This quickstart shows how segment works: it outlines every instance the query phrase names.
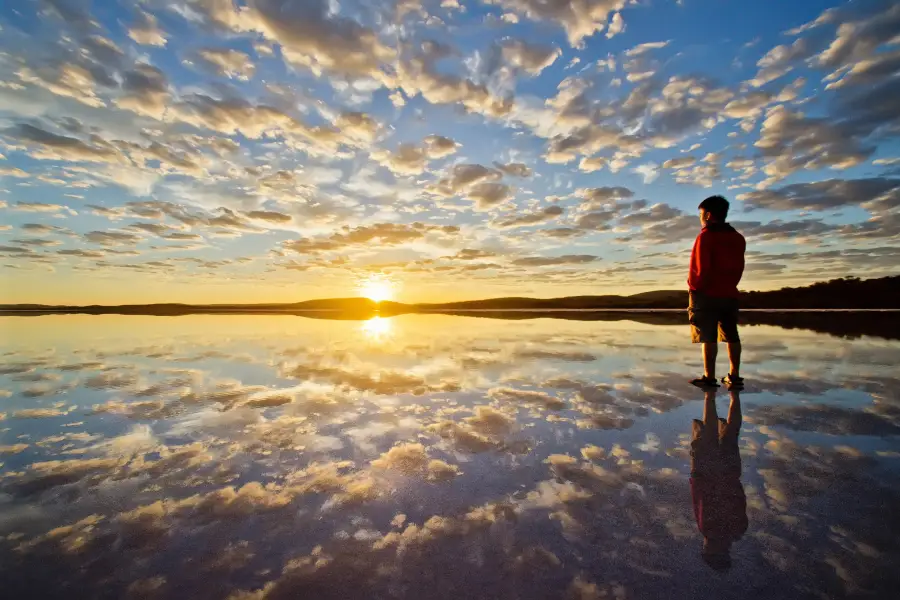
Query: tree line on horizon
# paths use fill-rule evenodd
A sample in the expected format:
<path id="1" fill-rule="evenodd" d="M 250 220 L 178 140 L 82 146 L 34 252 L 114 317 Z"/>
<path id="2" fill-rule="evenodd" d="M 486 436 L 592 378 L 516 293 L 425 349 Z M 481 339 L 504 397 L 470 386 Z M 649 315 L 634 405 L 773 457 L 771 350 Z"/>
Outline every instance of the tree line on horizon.
<path id="1" fill-rule="evenodd" d="M 661 309 L 684 309 L 688 302 L 688 292 L 684 290 L 661 290 L 628 296 L 608 295 L 574 296 L 548 299 L 515 297 L 444 303 L 423 303 L 409 304 L 387 301 L 378 303 L 366 298 L 334 298 L 291 303 L 196 305 L 169 303 L 104 306 L 95 305 L 89 306 L 22 304 L 0 305 L 0 310 L 7 312 L 38 313 L 42 311 L 53 312 L 83 312 L 100 314 L 106 312 L 142 314 L 188 314 L 194 312 L 213 312 L 265 310 L 278 311 L 328 310 L 352 312 L 373 312 L 377 310 L 382 314 L 398 314 L 406 312 L 447 310 L 546 310 Z M 770 309 L 900 309 L 900 275 L 863 280 L 857 277 L 844 277 L 800 287 L 789 287 L 768 291 L 749 291 L 742 294 L 741 304 L 743 308 Z"/>

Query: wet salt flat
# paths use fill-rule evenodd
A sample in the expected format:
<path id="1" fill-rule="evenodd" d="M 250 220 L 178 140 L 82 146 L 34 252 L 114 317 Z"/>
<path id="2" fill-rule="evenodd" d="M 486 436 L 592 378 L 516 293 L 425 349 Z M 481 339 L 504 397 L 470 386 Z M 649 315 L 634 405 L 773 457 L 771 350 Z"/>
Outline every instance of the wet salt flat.
<path id="1" fill-rule="evenodd" d="M 699 354 L 684 325 L 654 325 L 625 320 L 585 322 L 553 319 L 511 320 L 412 314 L 360 322 L 281 316 L 164 316 L 56 316 L 0 317 L 0 589 L 11 598 L 617 598 L 768 598 L 893 597 L 900 584 L 900 391 L 900 342 L 874 337 L 842 338 L 799 328 L 745 327 L 743 422 L 739 440 L 749 528 L 732 548 L 732 569 L 717 573 L 700 558 L 702 539 L 694 517 L 689 477 L 691 420 L 702 416 L 703 393 L 686 382 L 700 371 Z M 717 398 L 720 417 L 726 414 L 730 396 L 722 389 Z"/>

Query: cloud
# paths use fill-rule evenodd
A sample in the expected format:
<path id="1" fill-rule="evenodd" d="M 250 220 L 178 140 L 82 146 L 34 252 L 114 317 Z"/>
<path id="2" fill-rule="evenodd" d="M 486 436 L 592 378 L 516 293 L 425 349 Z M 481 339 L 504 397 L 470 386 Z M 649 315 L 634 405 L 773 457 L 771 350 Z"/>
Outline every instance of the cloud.
<path id="1" fill-rule="evenodd" d="M 748 93 L 744 96 L 731 101 L 724 106 L 723 115 L 736 119 L 753 118 L 759 117 L 762 113 L 762 109 L 773 100 L 772 96 L 765 92 L 758 91 Z"/>
<path id="2" fill-rule="evenodd" d="M 807 117 L 779 105 L 769 109 L 763 122 L 759 138 L 754 144 L 767 160 L 763 170 L 769 177 L 770 182 L 779 180 L 801 169 L 813 170 L 828 167 L 836 169 L 846 169 L 863 163 L 875 152 L 874 146 L 863 146 L 846 125 L 828 119 Z"/>
<path id="3" fill-rule="evenodd" d="M 9 208 L 12 210 L 26 212 L 55 213 L 68 210 L 66 206 L 55 204 L 31 202 L 26 202 L 18 201 L 17 203 Z"/>
<path id="4" fill-rule="evenodd" d="M 581 159 L 578 166 L 579 170 L 586 172 L 594 172 L 600 170 L 609 163 L 609 159 L 602 157 L 586 157 Z"/>
<path id="5" fill-rule="evenodd" d="M 628 188 L 621 186 L 587 188 L 583 188 L 576 190 L 575 195 L 583 199 L 579 205 L 579 209 L 587 211 L 612 206 L 618 205 L 619 201 L 634 197 L 634 192 Z"/>
<path id="6" fill-rule="evenodd" d="M 22 246 L 33 247 L 48 247 L 61 245 L 61 242 L 56 240 L 51 240 L 40 238 L 28 238 L 26 239 L 14 239 L 9 241 L 14 244 L 18 244 Z"/>
<path id="7" fill-rule="evenodd" d="M 22 67 L 17 73 L 19 80 L 25 83 L 41 87 L 59 96 L 72 98 L 88 106 L 96 108 L 105 106 L 105 102 L 98 96 L 96 88 L 98 84 L 94 72 L 80 65 L 72 63 L 61 63 L 55 66 L 47 66 L 35 71 L 28 67 Z"/>
<path id="8" fill-rule="evenodd" d="M 166 33 L 160 28 L 156 19 L 153 15 L 144 11 L 138 11 L 138 17 L 134 23 L 128 30 L 129 37 L 138 44 L 162 47 L 166 45 Z"/>
<path id="9" fill-rule="evenodd" d="M 831 179 L 809 183 L 792 184 L 775 189 L 747 192 L 736 197 L 744 203 L 746 210 L 762 209 L 787 211 L 798 210 L 824 211 L 844 206 L 866 206 L 877 207 L 882 204 L 896 204 L 900 198 L 900 179 L 878 177 L 861 179 Z"/>
<path id="10" fill-rule="evenodd" d="M 631 57 L 642 55 L 653 50 L 664 48 L 669 45 L 670 41 L 666 41 L 642 43 L 625 51 L 625 55 Z"/>
<path id="11" fill-rule="evenodd" d="M 890 101 L 891 95 L 900 92 L 900 80 L 896 77 L 884 77 L 880 82 L 864 87 L 860 90 L 853 86 L 842 87 L 838 96 L 835 112 L 844 117 L 842 123 L 844 132 L 858 136 L 878 135 L 882 133 L 889 135 L 898 130 L 900 126 L 900 109 L 897 104 Z"/>
<path id="12" fill-rule="evenodd" d="M 159 236 L 178 230 L 175 227 L 161 223 L 153 223 L 139 222 L 128 225 L 125 229 L 136 231 L 143 233 L 150 233 Z"/>
<path id="13" fill-rule="evenodd" d="M 649 243 L 664 244 L 695 238 L 699 229 L 699 223 L 696 216 L 686 214 L 679 209 L 664 203 L 657 203 L 648 210 L 640 210 L 636 212 L 620 215 L 619 225 L 623 227 L 640 227 L 640 236 Z"/>
<path id="14" fill-rule="evenodd" d="M 448 138 L 436 135 L 432 135 L 424 138 L 422 145 L 402 144 L 394 152 L 376 151 L 371 154 L 373 158 L 396 174 L 403 175 L 417 175 L 424 171 L 429 161 L 445 157 L 456 152 L 459 144 Z"/>
<path id="15" fill-rule="evenodd" d="M 18 246 L 0 245 L 0 253 L 16 255 L 28 255 L 34 252 L 32 249 Z"/>
<path id="16" fill-rule="evenodd" d="M 332 14 L 326 0 L 313 0 L 299 4 L 284 0 L 252 0 L 245 9 L 238 11 L 228 3 L 216 3 L 206 0 L 201 5 L 212 22 L 239 32 L 258 32 L 271 41 L 280 44 L 283 57 L 293 65 L 304 66 L 317 76 L 327 73 L 355 78 L 370 78 L 383 82 L 386 78 L 380 66 L 396 57 L 395 52 L 380 41 L 377 33 L 352 19 Z"/>
<path id="17" fill-rule="evenodd" d="M 514 67 L 519 68 L 534 76 L 538 75 L 546 68 L 553 64 L 561 54 L 560 49 L 550 46 L 531 44 L 522 40 L 508 39 L 501 44 L 501 52 L 505 61 Z"/>
<path id="18" fill-rule="evenodd" d="M 36 408 L 32 409 L 25 409 L 14 411 L 12 413 L 12 417 L 21 419 L 42 418 L 51 418 L 65 415 L 67 412 L 61 409 L 53 408 Z"/>
<path id="19" fill-rule="evenodd" d="M 74 256 L 82 258 L 89 258 L 94 259 L 99 258 L 103 258 L 107 255 L 104 252 L 98 251 L 74 249 L 64 249 L 56 251 L 57 254 L 68 256 Z"/>
<path id="20" fill-rule="evenodd" d="M 408 476 L 418 476 L 437 481 L 444 481 L 452 478 L 459 474 L 459 468 L 437 459 L 429 459 L 423 445 L 418 443 L 405 443 L 393 447 L 371 463 L 372 468 L 380 470 L 391 470 L 398 471 Z"/>
<path id="21" fill-rule="evenodd" d="M 513 194 L 513 190 L 509 185 L 492 182 L 482 182 L 469 187 L 465 193 L 466 197 L 475 202 L 477 210 L 487 210 L 501 204 L 510 198 Z"/>
<path id="22" fill-rule="evenodd" d="M 827 79 L 835 79 L 826 85 L 826 89 L 833 89 L 848 86 L 860 86 L 866 84 L 878 83 L 900 71 L 900 50 L 893 50 L 880 53 L 868 58 L 861 59 L 845 69 L 836 72 Z"/>
<path id="23" fill-rule="evenodd" d="M 319 156 L 332 156 L 343 147 L 359 147 L 369 145 L 378 129 L 378 123 L 369 116 L 358 112 L 348 112 L 336 114 L 330 124 L 311 126 L 273 106 L 253 104 L 242 98 L 215 98 L 202 94 L 183 96 L 180 102 L 170 107 L 166 115 L 167 120 L 180 121 L 202 129 L 208 129 L 227 134 L 240 133 L 250 138 L 257 139 L 281 134 L 289 145 Z"/>
<path id="24" fill-rule="evenodd" d="M 12 167 L 0 167 L 0 177 L 8 177 L 24 179 L 31 177 L 28 173 L 18 168 Z"/>
<path id="25" fill-rule="evenodd" d="M 632 169 L 633 172 L 642 176 L 644 185 L 649 184 L 656 180 L 659 176 L 659 166 L 655 163 L 645 163 Z"/>
<path id="26" fill-rule="evenodd" d="M 515 12 L 535 21 L 548 21 L 556 23 L 565 30 L 569 43 L 574 47 L 581 47 L 585 38 L 603 30 L 611 13 L 616 13 L 613 17 L 613 22 L 625 4 L 625 0 L 560 0 L 552 2 L 541 0 L 491 0 L 491 3 L 498 4 L 507 10 Z"/>
<path id="27" fill-rule="evenodd" d="M 626 26 L 620 12 L 616 12 L 610 20 L 606 35 L 607 38 L 609 39 L 625 31 Z"/>
<path id="28" fill-rule="evenodd" d="M 430 382 L 418 375 L 399 370 L 390 370 L 382 369 L 364 373 L 361 369 L 310 363 L 293 365 L 287 370 L 286 375 L 303 380 L 330 382 L 343 388 L 368 392 L 379 395 L 412 394 L 418 396 L 433 392 L 450 392 L 459 390 L 459 385 L 452 381 L 440 381 Z"/>
<path id="29" fill-rule="evenodd" d="M 843 23 L 838 27 L 837 35 L 831 44 L 815 58 L 820 66 L 837 68 L 859 60 L 871 58 L 873 54 L 883 43 L 896 42 L 896 37 L 900 29 L 900 6 L 895 4 L 888 7 L 884 12 L 859 21 Z"/>
<path id="30" fill-rule="evenodd" d="M 80 2 L 77 0 L 41 0 L 41 5 L 45 7 L 47 11 L 66 23 L 70 23 L 78 27 L 86 30 L 96 25 L 96 23 L 88 13 L 87 7 L 84 2 Z"/>
<path id="31" fill-rule="evenodd" d="M 429 191 L 445 197 L 450 197 L 484 183 L 495 182 L 503 177 L 503 173 L 498 169 L 491 169 L 478 164 L 457 164 L 451 170 L 449 176 L 441 179 L 435 184 L 428 187 Z"/>
<path id="32" fill-rule="evenodd" d="M 411 98 L 420 95 L 432 104 L 461 104 L 467 111 L 494 117 L 502 117 L 509 114 L 513 105 L 512 100 L 506 96 L 495 94 L 485 85 L 438 68 L 437 63 L 455 53 L 450 47 L 428 40 L 417 46 L 411 46 L 397 66 L 396 87 L 402 89 L 405 94 Z"/>
<path id="33" fill-rule="evenodd" d="M 824 11 L 815 19 L 800 26 L 791 29 L 784 32 L 787 35 L 796 36 L 825 24 L 832 23 L 838 16 L 838 8 L 829 8 Z"/>
<path id="34" fill-rule="evenodd" d="M 288 250 L 303 254 L 340 250 L 349 246 L 378 244 L 384 246 L 390 246 L 423 239 L 430 235 L 442 237 L 456 235 L 459 231 L 459 226 L 450 226 L 428 225 L 418 222 L 409 224 L 381 223 L 365 226 L 353 227 L 345 226 L 329 236 L 313 239 L 302 239 L 284 242 L 283 247 Z"/>
<path id="35" fill-rule="evenodd" d="M 665 203 L 658 203 L 653 205 L 648 209 L 622 215 L 618 222 L 623 226 L 640 226 L 662 222 L 683 215 L 682 211 Z"/>
<path id="36" fill-rule="evenodd" d="M 197 51 L 202 64 L 206 65 L 219 75 L 227 77 L 248 80 L 254 75 L 255 67 L 250 56 L 243 52 L 228 48 L 204 48 Z"/>
<path id="37" fill-rule="evenodd" d="M 36 223 L 27 223 L 20 226 L 20 229 L 33 234 L 46 234 L 57 233 L 66 235 L 71 234 L 71 230 L 59 226 Z"/>
<path id="38" fill-rule="evenodd" d="M 692 166 L 696 163 L 696 158 L 692 156 L 686 156 L 682 157 L 678 157 L 673 159 L 669 159 L 663 162 L 662 168 L 667 169 L 679 169 Z"/>
<path id="39" fill-rule="evenodd" d="M 251 138 L 257 139 L 268 133 L 291 130 L 295 127 L 299 127 L 299 122 L 276 108 L 263 105 L 253 105 L 245 100 L 236 98 L 218 99 L 201 94 L 194 94 L 182 98 L 181 102 L 171 107 L 171 117 L 203 129 L 207 129 L 227 134 L 241 133 Z"/>
<path id="40" fill-rule="evenodd" d="M 294 219 L 289 215 L 275 211 L 270 211 L 258 210 L 246 213 L 247 217 L 254 220 L 260 220 L 273 223 L 284 223 L 292 221 Z"/>
<path id="41" fill-rule="evenodd" d="M 780 45 L 773 48 L 756 63 L 759 69 L 755 77 L 748 82 L 752 87 L 760 87 L 785 75 L 793 69 L 793 63 L 811 57 L 815 50 L 807 39 L 801 38 L 788 45 Z"/>
<path id="42" fill-rule="evenodd" d="M 30 446 L 27 444 L 13 444 L 11 445 L 0 445 L 0 455 L 5 455 L 16 454 L 20 453 L 28 448 Z"/>
<path id="43" fill-rule="evenodd" d="M 90 145 L 76 138 L 55 134 L 29 124 L 21 124 L 5 130 L 4 134 L 17 141 L 24 143 L 32 148 L 31 157 L 42 160 L 67 160 L 79 162 L 113 163 L 125 160 L 120 152 L 104 141 L 94 138 L 96 145 Z"/>
<path id="44" fill-rule="evenodd" d="M 131 233 L 120 231 L 111 230 L 109 231 L 94 231 L 84 234 L 84 238 L 89 242 L 106 246 L 132 246 L 141 241 L 141 237 Z"/>
<path id="45" fill-rule="evenodd" d="M 116 219 L 124 216 L 124 211 L 120 208 L 111 208 L 90 204 L 86 204 L 86 208 L 90 209 L 90 212 L 98 216 L 102 216 L 111 219 Z"/>
<path id="46" fill-rule="evenodd" d="M 511 176 L 522 178 L 528 178 L 533 174 L 532 170 L 526 165 L 522 163 L 512 163 L 504 164 L 495 162 L 494 166 L 505 174 Z"/>
<path id="47" fill-rule="evenodd" d="M 543 257 L 537 256 L 525 257 L 513 260 L 512 264 L 517 266 L 538 267 L 555 265 L 574 264 L 583 264 L 595 261 L 599 257 L 591 255 L 564 255 L 553 257 Z"/>
<path id="48" fill-rule="evenodd" d="M 503 229 L 508 228 L 515 228 L 534 225 L 547 222 L 557 218 L 564 214 L 564 209 L 558 205 L 552 205 L 540 210 L 515 217 L 511 217 L 497 220 L 491 223 L 492 227 Z"/>
<path id="49" fill-rule="evenodd" d="M 736 221 L 731 223 L 747 238 L 756 241 L 807 240 L 811 241 L 820 239 L 823 234 L 837 232 L 843 228 L 837 225 L 826 224 L 819 220 L 799 220 L 783 221 L 776 219 L 766 223 Z M 755 268 L 761 271 L 777 272 L 783 270 L 785 266 L 778 264 L 767 264 L 754 261 Z"/>
<path id="50" fill-rule="evenodd" d="M 460 145 L 452 139 L 438 135 L 430 135 L 423 139 L 429 156 L 436 159 L 448 156 L 456 152 Z"/>
<path id="51" fill-rule="evenodd" d="M 565 401 L 546 392 L 534 390 L 526 390 L 504 387 L 497 387 L 489 389 L 487 395 L 493 399 L 503 402 L 525 403 L 552 410 L 560 410 L 567 407 Z"/>
<path id="52" fill-rule="evenodd" d="M 756 407 L 750 413 L 754 421 L 762 425 L 786 427 L 793 430 L 810 431 L 831 435 L 848 436 L 875 436 L 886 437 L 900 435 L 900 423 L 893 414 L 878 414 L 872 407 L 861 410 L 853 410 L 837 406 L 821 405 L 794 406 L 774 405 Z"/>

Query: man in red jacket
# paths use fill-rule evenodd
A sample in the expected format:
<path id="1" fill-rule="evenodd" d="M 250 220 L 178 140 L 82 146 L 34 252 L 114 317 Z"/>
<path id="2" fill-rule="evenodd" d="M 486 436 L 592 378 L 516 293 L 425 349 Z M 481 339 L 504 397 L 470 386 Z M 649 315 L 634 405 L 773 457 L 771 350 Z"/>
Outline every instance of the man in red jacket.
<path id="1" fill-rule="evenodd" d="M 743 386 L 743 380 L 740 376 L 741 344 L 737 328 L 739 292 L 737 286 L 743 274 L 745 262 L 744 256 L 746 245 L 744 237 L 726 222 L 729 203 L 723 196 L 712 196 L 705 199 L 699 206 L 702 229 L 693 246 L 688 281 L 690 302 L 688 309 L 692 333 L 692 342 L 702 344 L 704 375 L 690 382 L 702 388 L 719 386 L 716 379 L 715 365 L 718 349 L 717 340 L 727 342 L 731 372 L 721 380 L 730 388 Z"/>
<path id="2" fill-rule="evenodd" d="M 730 549 L 733 543 L 744 535 L 748 527 L 746 496 L 740 480 L 741 468 L 738 440 L 742 419 L 739 391 L 733 387 L 727 420 L 718 418 L 715 401 L 715 390 L 709 389 L 705 392 L 703 421 L 693 420 L 693 432 L 691 446 L 691 492 L 694 515 L 703 538 L 701 557 L 713 570 L 724 571 L 731 567 Z"/>

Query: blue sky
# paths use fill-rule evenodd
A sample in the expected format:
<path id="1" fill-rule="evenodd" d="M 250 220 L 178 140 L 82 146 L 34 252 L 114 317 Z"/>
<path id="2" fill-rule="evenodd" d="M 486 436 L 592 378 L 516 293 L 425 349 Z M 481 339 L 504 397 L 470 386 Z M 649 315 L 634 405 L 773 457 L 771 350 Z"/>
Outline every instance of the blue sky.
<path id="1" fill-rule="evenodd" d="M 900 110 L 890 99 L 900 92 L 900 6 L 880 0 L 841 3 L 588 0 L 548 3 L 536 0 L 355 2 L 202 0 L 123 2 L 35 0 L 0 7 L 0 278 L 0 301 L 56 303 L 193 302 L 267 302 L 382 291 L 406 302 L 493 296 L 625 293 L 684 286 L 687 253 L 697 232 L 696 205 L 709 194 L 723 194 L 733 202 L 730 219 L 749 241 L 744 289 L 768 289 L 849 274 L 865 277 L 892 274 L 900 253 L 900 165 L 897 138 Z"/>

